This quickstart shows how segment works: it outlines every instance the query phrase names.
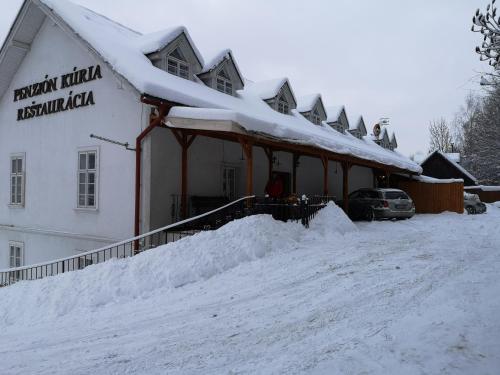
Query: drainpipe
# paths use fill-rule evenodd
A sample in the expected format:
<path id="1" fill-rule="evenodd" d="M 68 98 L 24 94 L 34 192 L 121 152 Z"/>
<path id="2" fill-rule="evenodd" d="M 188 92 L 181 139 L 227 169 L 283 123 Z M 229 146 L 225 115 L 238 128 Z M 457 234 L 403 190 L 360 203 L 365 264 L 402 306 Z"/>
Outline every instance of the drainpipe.
<path id="1" fill-rule="evenodd" d="M 155 128 L 161 126 L 163 120 L 168 114 L 170 110 L 175 104 L 167 101 L 152 99 L 145 96 L 141 96 L 141 102 L 145 104 L 154 105 L 158 107 L 158 116 L 150 120 L 150 123 L 148 127 L 142 131 L 136 139 L 135 183 L 135 207 L 134 230 L 134 236 L 138 236 L 140 233 L 140 213 L 141 183 L 141 157 L 142 153 L 141 147 L 143 139 Z"/>

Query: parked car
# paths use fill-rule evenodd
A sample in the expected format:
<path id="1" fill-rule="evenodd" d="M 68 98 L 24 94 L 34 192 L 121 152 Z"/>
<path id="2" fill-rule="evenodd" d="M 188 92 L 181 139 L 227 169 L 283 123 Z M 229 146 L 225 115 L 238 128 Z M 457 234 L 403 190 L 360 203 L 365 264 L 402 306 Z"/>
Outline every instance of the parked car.
<path id="1" fill-rule="evenodd" d="M 478 214 L 485 213 L 487 209 L 485 203 L 481 202 L 479 196 L 476 194 L 472 194 L 464 192 L 464 207 L 467 213 L 470 214 Z"/>
<path id="2" fill-rule="evenodd" d="M 398 189 L 390 189 L 386 188 L 370 189 L 369 188 L 356 190 L 349 195 L 349 210 L 348 215 L 353 220 L 364 220 L 371 221 L 375 219 L 407 219 L 413 217 L 415 213 L 415 207 L 413 202 L 409 196 L 403 191 Z"/>

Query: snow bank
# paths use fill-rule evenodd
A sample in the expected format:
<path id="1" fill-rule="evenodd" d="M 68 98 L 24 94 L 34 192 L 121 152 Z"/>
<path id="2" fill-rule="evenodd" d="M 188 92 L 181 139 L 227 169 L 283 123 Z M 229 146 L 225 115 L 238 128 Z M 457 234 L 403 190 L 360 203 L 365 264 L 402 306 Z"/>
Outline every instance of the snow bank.
<path id="1" fill-rule="evenodd" d="M 326 207 L 320 211 L 310 224 L 310 231 L 307 235 L 311 237 L 324 238 L 338 237 L 338 238 L 347 233 L 359 231 L 356 226 L 348 217 L 341 208 L 336 205 L 335 203 L 330 201 Z"/>
<path id="2" fill-rule="evenodd" d="M 31 282 L 20 282 L 12 286 L 0 289 L 0 325 L 20 324 L 31 325 L 41 321 L 56 319 L 69 314 L 84 314 L 105 305 L 115 304 L 137 299 L 144 299 L 155 293 L 162 293 L 180 286 L 209 278 L 237 266 L 242 263 L 258 259 L 271 252 L 294 248 L 304 229 L 300 224 L 279 222 L 266 215 L 258 215 L 231 222 L 216 231 L 203 232 L 157 248 L 132 258 L 112 260 L 98 265 L 90 266 L 81 271 L 72 272 Z"/>

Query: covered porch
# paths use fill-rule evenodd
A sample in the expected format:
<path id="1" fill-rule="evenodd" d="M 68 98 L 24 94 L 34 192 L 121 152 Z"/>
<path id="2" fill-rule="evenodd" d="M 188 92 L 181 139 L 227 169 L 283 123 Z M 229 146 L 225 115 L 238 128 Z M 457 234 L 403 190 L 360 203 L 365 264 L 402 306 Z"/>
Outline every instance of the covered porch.
<path id="1" fill-rule="evenodd" d="M 338 153 L 304 144 L 291 142 L 261 134 L 248 132 L 237 122 L 230 120 L 197 119 L 181 118 L 167 115 L 151 132 L 145 143 L 147 154 L 142 183 L 141 232 L 154 229 L 173 222 L 208 211 L 240 197 L 252 195 L 265 196 L 266 186 L 275 172 L 283 181 L 282 198 L 309 196 L 328 196 L 335 200 L 342 200 L 346 211 L 348 202 L 347 196 L 351 191 L 364 187 L 373 187 L 380 175 L 387 176 L 392 172 L 405 172 L 398 168 L 348 155 Z"/>

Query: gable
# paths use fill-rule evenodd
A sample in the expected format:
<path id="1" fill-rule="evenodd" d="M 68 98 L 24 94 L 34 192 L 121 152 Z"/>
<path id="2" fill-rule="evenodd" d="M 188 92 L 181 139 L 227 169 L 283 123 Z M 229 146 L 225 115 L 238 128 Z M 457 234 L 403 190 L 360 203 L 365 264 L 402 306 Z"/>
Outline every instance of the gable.
<path id="1" fill-rule="evenodd" d="M 297 104 L 295 97 L 287 79 L 283 83 L 275 96 L 269 99 L 265 100 L 268 105 L 275 110 L 279 112 L 279 106 L 280 98 L 285 99 L 289 106 L 289 111 L 296 108 Z"/>
<path id="2" fill-rule="evenodd" d="M 290 109 L 295 109 L 297 105 L 295 97 L 287 80 L 285 82 L 279 91 L 277 98 L 279 98 L 279 96 L 284 96 L 290 105 Z"/>
<path id="3" fill-rule="evenodd" d="M 37 6 L 30 1 L 25 1 L 20 10 L 8 34 L 0 51 L 0 98 L 4 95 L 10 84 L 12 78 L 28 52 L 34 39 L 43 23 L 46 17 L 45 13 Z"/>
<path id="4" fill-rule="evenodd" d="M 237 66 L 232 57 L 232 55 L 229 51 L 220 61 L 216 62 L 215 65 L 209 68 L 205 68 L 205 71 L 200 73 L 198 76 L 207 86 L 217 89 L 217 77 L 220 77 L 232 83 L 233 95 L 239 90 L 244 89 L 244 84 L 243 79 L 240 74 Z"/>
<path id="5" fill-rule="evenodd" d="M 361 117 L 359 122 L 358 125 L 358 129 L 362 137 L 367 135 L 367 132 L 365 124 L 363 117 Z"/>
<path id="6" fill-rule="evenodd" d="M 167 71 L 167 61 L 168 55 L 186 63 L 190 69 L 190 80 L 195 80 L 195 76 L 202 71 L 202 64 L 188 38 L 184 32 L 181 32 L 178 36 L 159 51 L 147 55 L 156 67 L 165 71 Z"/>
<path id="7" fill-rule="evenodd" d="M 421 164 L 423 170 L 423 174 L 427 176 L 443 179 L 460 178 L 464 180 L 464 185 L 468 186 L 475 185 L 476 181 L 474 177 L 467 171 L 463 167 L 459 166 L 446 158 L 439 151 L 435 151 L 425 159 Z"/>
<path id="8" fill-rule="evenodd" d="M 343 130 L 349 129 L 349 124 L 345 109 L 342 109 L 341 113 L 339 117 L 339 121 L 341 125 Z"/>

